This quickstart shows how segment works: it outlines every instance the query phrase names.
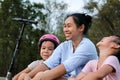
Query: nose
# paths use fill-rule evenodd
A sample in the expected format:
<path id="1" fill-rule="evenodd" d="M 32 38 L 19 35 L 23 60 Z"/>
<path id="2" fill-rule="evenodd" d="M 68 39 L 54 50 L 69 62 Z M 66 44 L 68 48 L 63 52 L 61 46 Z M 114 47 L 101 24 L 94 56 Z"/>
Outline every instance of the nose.
<path id="1" fill-rule="evenodd" d="M 45 52 L 48 52 L 48 49 L 46 47 Z"/>
<path id="2" fill-rule="evenodd" d="M 66 28 L 65 26 L 63 29 L 64 32 L 67 32 L 68 30 L 67 26 Z"/>

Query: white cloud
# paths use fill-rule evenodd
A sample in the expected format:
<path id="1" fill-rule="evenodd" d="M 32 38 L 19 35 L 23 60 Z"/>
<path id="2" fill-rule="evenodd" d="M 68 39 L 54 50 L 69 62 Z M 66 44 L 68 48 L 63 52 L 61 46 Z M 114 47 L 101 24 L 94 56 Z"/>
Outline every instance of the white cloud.
<path id="1" fill-rule="evenodd" d="M 64 0 L 67 4 L 68 2 L 68 11 L 77 11 L 81 12 L 81 11 L 83 8 L 84 4 L 83 0 Z"/>

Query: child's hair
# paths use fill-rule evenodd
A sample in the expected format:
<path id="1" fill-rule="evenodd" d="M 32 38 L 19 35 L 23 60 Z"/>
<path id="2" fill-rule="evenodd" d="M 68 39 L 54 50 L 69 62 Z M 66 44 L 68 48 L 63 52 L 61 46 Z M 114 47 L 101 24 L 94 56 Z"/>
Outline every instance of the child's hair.
<path id="1" fill-rule="evenodd" d="M 59 39 L 54 35 L 50 34 L 46 34 L 41 37 L 40 38 L 38 44 L 38 50 L 40 51 L 41 46 L 44 41 L 49 41 L 53 42 L 55 47 L 54 46 L 54 50 L 60 43 Z"/>
<path id="2" fill-rule="evenodd" d="M 120 36 L 118 35 L 112 35 L 116 37 L 116 39 L 117 40 L 113 41 L 119 45 L 120 45 Z M 120 63 L 120 47 L 119 50 L 117 54 L 115 55 L 118 59 Z"/>
<path id="3" fill-rule="evenodd" d="M 71 16 L 72 16 L 75 23 L 78 29 L 83 23 L 85 27 L 83 34 L 85 34 L 86 35 L 88 31 L 88 30 L 91 26 L 92 22 L 92 17 L 88 15 L 80 13 L 73 13 L 75 14 L 71 14 L 66 17 L 67 18 Z"/>

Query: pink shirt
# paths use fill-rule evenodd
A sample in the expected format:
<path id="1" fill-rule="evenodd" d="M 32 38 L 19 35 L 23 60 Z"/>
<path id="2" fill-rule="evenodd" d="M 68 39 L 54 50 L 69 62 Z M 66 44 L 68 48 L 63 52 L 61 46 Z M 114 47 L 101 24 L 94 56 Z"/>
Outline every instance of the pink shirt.
<path id="1" fill-rule="evenodd" d="M 107 76 L 102 79 L 105 80 L 120 80 L 120 64 L 116 56 L 109 56 L 104 62 L 101 67 L 106 64 L 108 64 L 112 66 L 115 70 L 116 72 L 111 73 L 107 75 Z M 93 60 L 89 61 L 83 69 L 82 72 L 87 73 L 92 72 L 96 72 L 97 70 L 97 66 L 98 60 Z"/>

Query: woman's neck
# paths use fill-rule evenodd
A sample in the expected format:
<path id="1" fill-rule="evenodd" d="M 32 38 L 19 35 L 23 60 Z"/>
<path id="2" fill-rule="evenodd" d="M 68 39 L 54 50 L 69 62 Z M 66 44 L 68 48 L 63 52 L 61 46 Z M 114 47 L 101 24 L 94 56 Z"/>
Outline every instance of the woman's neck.
<path id="1" fill-rule="evenodd" d="M 75 40 L 73 42 L 73 46 L 74 52 L 76 48 L 77 48 L 83 37 L 81 37 L 83 36 L 79 37 Z"/>

